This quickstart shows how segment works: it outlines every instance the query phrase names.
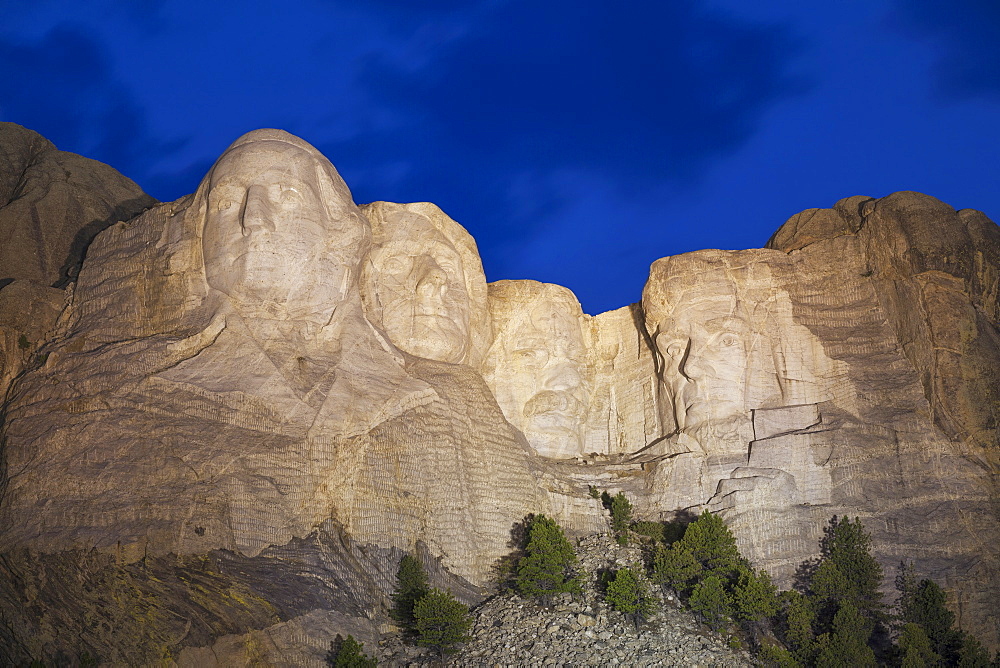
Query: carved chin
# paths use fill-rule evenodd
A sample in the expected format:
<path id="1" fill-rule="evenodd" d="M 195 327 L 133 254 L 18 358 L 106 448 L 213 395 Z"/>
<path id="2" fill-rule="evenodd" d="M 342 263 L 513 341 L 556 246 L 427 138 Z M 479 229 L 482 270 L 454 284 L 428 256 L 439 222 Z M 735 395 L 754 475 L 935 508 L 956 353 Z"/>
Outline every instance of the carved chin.
<path id="1" fill-rule="evenodd" d="M 543 457 L 559 459 L 572 457 L 582 452 L 582 444 L 579 434 L 574 430 L 570 430 L 560 426 L 551 425 L 544 429 L 538 429 L 527 426 L 525 430 L 525 435 L 529 443 L 536 452 Z"/>
<path id="2" fill-rule="evenodd" d="M 465 354 L 466 342 L 466 337 L 455 325 L 451 320 L 438 317 L 433 319 L 429 318 L 418 318 L 413 334 L 407 342 L 406 350 L 412 354 L 425 358 L 454 363 L 462 362 Z"/>
<path id="3" fill-rule="evenodd" d="M 537 414 L 526 418 L 523 429 L 525 436 L 531 446 L 542 456 L 553 458 L 567 458 L 572 457 L 582 452 L 582 440 L 580 432 L 582 427 L 580 416 L 557 412 L 548 412 L 543 414 Z"/>

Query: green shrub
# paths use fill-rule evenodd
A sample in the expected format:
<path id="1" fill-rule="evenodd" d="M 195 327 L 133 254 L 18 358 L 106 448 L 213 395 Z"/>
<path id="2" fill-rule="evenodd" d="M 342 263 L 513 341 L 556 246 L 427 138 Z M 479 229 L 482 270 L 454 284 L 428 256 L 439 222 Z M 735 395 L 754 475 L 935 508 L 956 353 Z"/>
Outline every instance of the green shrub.
<path id="1" fill-rule="evenodd" d="M 436 649 L 441 657 L 454 651 L 457 645 L 468 640 L 472 621 L 467 607 L 458 601 L 450 593 L 433 588 L 416 603 L 413 610 L 418 645 Z"/>
<path id="2" fill-rule="evenodd" d="M 579 593 L 582 589 L 573 569 L 576 562 L 575 551 L 556 521 L 543 515 L 528 517 L 526 553 L 519 561 L 516 569 L 515 586 L 521 595 L 527 597 L 537 597 L 547 604 L 554 593 Z"/>
<path id="3" fill-rule="evenodd" d="M 637 629 L 644 620 L 655 608 L 655 602 L 646 584 L 635 572 L 628 568 L 624 568 L 617 571 L 613 580 L 608 583 L 605 598 L 609 605 L 633 621 Z"/>
<path id="4" fill-rule="evenodd" d="M 658 543 L 663 541 L 664 535 L 664 527 L 662 522 L 646 521 L 639 521 L 632 523 L 630 528 L 633 533 L 651 538 Z"/>
<path id="5" fill-rule="evenodd" d="M 694 586 L 689 599 L 689 604 L 692 610 L 698 614 L 713 630 L 719 630 L 730 620 L 732 612 L 732 601 L 726 590 L 723 579 L 717 575 L 708 575 Z"/>
<path id="6" fill-rule="evenodd" d="M 326 658 L 327 665 L 333 668 L 373 668 L 377 667 L 377 661 L 363 653 L 363 645 L 355 640 L 353 636 L 349 634 L 346 639 L 338 633 L 335 639 L 332 643 Z"/>
<path id="7" fill-rule="evenodd" d="M 401 558 L 397 573 L 397 584 L 392 597 L 394 604 L 392 615 L 394 619 L 408 629 L 412 630 L 414 626 L 414 607 L 417 601 L 427 594 L 429 590 L 426 572 L 419 560 L 407 553 Z"/>

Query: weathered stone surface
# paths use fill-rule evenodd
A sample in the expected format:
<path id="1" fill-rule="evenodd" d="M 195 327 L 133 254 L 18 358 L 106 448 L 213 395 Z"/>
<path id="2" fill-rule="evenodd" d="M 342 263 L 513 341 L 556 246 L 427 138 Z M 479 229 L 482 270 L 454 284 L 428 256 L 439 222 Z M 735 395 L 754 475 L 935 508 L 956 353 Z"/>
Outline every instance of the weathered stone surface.
<path id="1" fill-rule="evenodd" d="M 14 279 L 31 280 L 42 285 L 62 287 L 75 278 L 88 244 L 102 230 L 118 221 L 128 220 L 156 202 L 133 182 L 105 164 L 71 153 L 57 150 L 53 144 L 38 134 L 14 123 L 0 122 L 0 287 Z"/>
<path id="2" fill-rule="evenodd" d="M 887 568 L 904 558 L 952 592 L 967 626 L 996 644 L 998 549 L 982 537 L 1000 535 L 995 507 L 997 451 L 994 394 L 999 386 L 996 307 L 997 227 L 976 213 L 958 214 L 931 197 L 899 192 L 881 200 L 849 198 L 832 210 L 796 215 L 771 241 L 789 251 L 703 251 L 656 262 L 644 293 L 645 320 L 661 361 L 660 387 L 665 426 L 674 421 L 675 431 L 643 454 L 651 473 L 644 498 L 650 512 L 698 503 L 721 510 L 749 555 L 788 583 L 796 565 L 811 553 L 824 521 L 834 514 L 863 516 Z"/>
<path id="3" fill-rule="evenodd" d="M 962 625 L 996 647 L 1000 530 L 997 515 L 1000 230 L 987 218 L 914 193 L 852 198 L 795 216 L 775 234 L 768 249 L 695 252 L 654 262 L 641 302 L 591 318 L 566 288 L 529 281 L 502 281 L 487 288 L 473 240 L 434 205 L 377 203 L 358 208 L 334 167 L 308 143 L 278 130 L 246 134 L 225 152 L 194 194 L 107 229 L 96 237 L 71 293 L 17 281 L 0 290 L 4 402 L 0 551 L 8 584 L 0 587 L 3 620 L 0 641 L 9 661 L 86 648 L 124 663 L 152 663 L 167 650 L 185 666 L 284 655 L 316 663 L 337 631 L 375 643 L 387 624 L 388 592 L 402 552 L 418 552 L 438 585 L 477 601 L 516 524 L 529 512 L 546 512 L 576 534 L 600 530 L 605 515 L 589 488 L 628 494 L 639 514 L 653 519 L 708 507 L 722 512 L 747 554 L 786 584 L 833 514 L 862 516 L 886 568 L 905 558 L 950 591 Z M 139 610 L 153 631 L 124 647 L 102 630 Z M 110 583 L 124 587 L 115 610 L 102 608 L 98 591 Z M 193 563 L 206 563 L 199 590 L 192 582 Z"/>
<path id="4" fill-rule="evenodd" d="M 412 357 L 400 351 L 363 315 L 358 282 L 370 239 L 369 225 L 331 164 L 306 143 L 279 131 L 257 131 L 238 140 L 222 157 L 192 197 L 153 209 L 134 221 L 113 226 L 95 241 L 56 340 L 45 348 L 46 363 L 16 384 L 7 404 L 4 430 L 7 477 L 0 523 L 2 549 L 27 548 L 52 553 L 91 548 L 119 553 L 123 560 L 227 550 L 253 558 L 307 536 L 324 521 L 335 521 L 354 545 L 413 551 L 419 541 L 456 576 L 482 584 L 496 559 L 507 552 L 505 535 L 528 512 L 549 511 L 546 492 L 538 485 L 525 441 L 505 420 L 481 378 L 468 367 Z M 328 570 L 354 557 L 329 557 Z M 382 598 L 392 584 L 383 579 L 376 588 Z M 366 596 L 367 607 L 382 600 Z"/>
<path id="5" fill-rule="evenodd" d="M 476 245 L 469 233 L 432 203 L 397 204 L 386 202 L 375 202 L 361 207 L 372 225 L 373 245 L 363 269 L 362 296 L 369 318 L 384 330 L 397 347 L 416 356 L 448 362 L 478 365 L 491 338 L 486 303 L 486 281 Z"/>
<path id="6" fill-rule="evenodd" d="M 534 450 L 546 458 L 569 458 L 583 453 L 586 428 L 595 370 L 590 357 L 588 320 L 572 292 L 560 286 L 529 281 L 500 281 L 489 286 L 490 313 L 496 333 L 484 367 L 484 376 L 509 422 L 523 433 Z"/>
<path id="7" fill-rule="evenodd" d="M 43 355 L 39 351 L 52 332 L 68 297 L 65 291 L 44 286 L 29 280 L 16 280 L 0 289 L 0 397 L 4 396 L 12 380 L 28 366 L 43 362 Z"/>

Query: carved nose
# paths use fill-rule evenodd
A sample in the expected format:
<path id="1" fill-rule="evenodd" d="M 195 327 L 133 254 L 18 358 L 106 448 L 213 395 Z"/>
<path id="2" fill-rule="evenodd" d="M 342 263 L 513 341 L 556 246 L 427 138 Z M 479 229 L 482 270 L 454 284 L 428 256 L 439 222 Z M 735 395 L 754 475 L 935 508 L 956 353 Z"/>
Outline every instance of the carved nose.
<path id="1" fill-rule="evenodd" d="M 581 384 L 582 380 L 576 365 L 566 361 L 558 361 L 551 365 L 546 371 L 544 383 L 544 388 L 552 390 L 572 390 L 577 388 Z"/>
<path id="2" fill-rule="evenodd" d="M 247 189 L 243 210 L 241 224 L 245 232 L 257 230 L 274 230 L 270 203 L 265 186 L 254 184 Z"/>
<path id="3" fill-rule="evenodd" d="M 422 265 L 422 274 L 418 280 L 417 285 L 417 291 L 421 296 L 428 297 L 436 297 L 440 298 L 443 294 L 446 282 L 446 276 L 443 270 L 430 258 Z"/>
<path id="4" fill-rule="evenodd" d="M 432 258 L 427 258 L 420 266 L 421 273 L 416 286 L 417 302 L 417 312 L 423 315 L 432 315 L 443 316 L 447 315 L 444 305 L 444 296 L 447 290 L 445 273 Z"/>

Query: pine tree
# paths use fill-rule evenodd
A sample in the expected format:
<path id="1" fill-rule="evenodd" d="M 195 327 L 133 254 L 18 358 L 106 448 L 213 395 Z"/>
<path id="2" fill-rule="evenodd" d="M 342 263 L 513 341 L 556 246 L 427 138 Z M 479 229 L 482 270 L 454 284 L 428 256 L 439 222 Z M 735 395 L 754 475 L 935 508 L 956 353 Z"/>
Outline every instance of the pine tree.
<path id="1" fill-rule="evenodd" d="M 695 585 L 688 602 L 692 610 L 701 616 L 713 630 L 717 630 L 730 620 L 732 612 L 732 603 L 730 597 L 726 591 L 724 581 L 720 576 L 712 574 L 707 576 Z"/>
<path id="2" fill-rule="evenodd" d="M 917 586 L 906 607 L 902 611 L 903 621 L 920 624 L 929 639 L 935 652 L 948 660 L 955 658 L 959 648 L 960 639 L 957 632 L 953 630 L 955 615 L 947 608 L 945 592 L 932 580 L 924 579 Z"/>
<path id="3" fill-rule="evenodd" d="M 898 568 L 898 572 L 895 581 L 895 587 L 899 593 L 899 597 L 896 604 L 898 618 L 905 621 L 909 610 L 911 610 L 919 583 L 913 564 L 901 561 Z"/>
<path id="4" fill-rule="evenodd" d="M 702 571 L 702 566 L 694 557 L 691 550 L 679 542 L 669 545 L 658 545 L 654 554 L 653 561 L 652 580 L 663 587 L 671 587 L 680 594 L 687 594 L 692 582 Z"/>
<path id="5" fill-rule="evenodd" d="M 801 668 L 802 664 L 786 648 L 771 644 L 762 646 L 758 654 L 757 658 L 761 665 L 770 668 Z"/>
<path id="6" fill-rule="evenodd" d="M 346 639 L 338 633 L 330 648 L 326 656 L 326 663 L 332 668 L 373 668 L 377 667 L 377 661 L 363 653 L 363 645 L 355 640 L 353 636 L 349 634 Z"/>
<path id="7" fill-rule="evenodd" d="M 991 668 L 991 666 L 1000 665 L 1000 653 L 998 653 L 996 660 L 991 664 L 989 653 L 974 636 L 960 631 L 959 634 L 957 668 Z"/>
<path id="8" fill-rule="evenodd" d="M 922 627 L 910 621 L 903 626 L 898 643 L 901 656 L 901 668 L 930 668 L 939 664 L 941 657 L 933 651 L 930 640 Z"/>
<path id="9" fill-rule="evenodd" d="M 628 544 L 628 532 L 632 514 L 632 505 L 623 492 L 620 492 L 611 499 L 610 505 L 612 529 L 619 544 L 624 545 Z"/>
<path id="10" fill-rule="evenodd" d="M 784 605 L 784 625 L 783 634 L 786 644 L 791 648 L 794 655 L 801 662 L 808 663 L 812 657 L 814 648 L 814 642 L 813 623 L 815 619 L 815 613 L 808 600 L 801 593 L 794 591 L 784 591 L 781 595 Z"/>
<path id="11" fill-rule="evenodd" d="M 655 608 L 655 603 L 644 581 L 634 572 L 629 568 L 624 568 L 617 571 L 613 580 L 608 583 L 605 600 L 616 610 L 620 611 L 628 618 L 632 619 L 637 630 L 642 622 Z"/>
<path id="12" fill-rule="evenodd" d="M 745 567 L 739 573 L 736 584 L 732 594 L 733 606 L 736 618 L 743 622 L 757 642 L 762 631 L 769 619 L 777 614 L 778 608 L 777 590 L 771 581 L 769 574 L 764 569 L 757 572 Z"/>
<path id="13" fill-rule="evenodd" d="M 436 649 L 441 657 L 455 650 L 455 646 L 470 639 L 468 633 L 472 623 L 467 607 L 458 601 L 449 593 L 433 587 L 427 594 L 417 601 L 413 609 L 418 645 Z"/>
<path id="14" fill-rule="evenodd" d="M 840 599 L 849 600 L 860 613 L 867 618 L 872 626 L 884 621 L 885 613 L 880 590 L 883 574 L 881 566 L 871 553 L 872 540 L 858 517 L 852 522 L 846 517 L 838 519 L 835 515 L 826 530 L 820 545 L 823 562 L 829 562 L 837 568 L 846 580 L 846 589 Z"/>
<path id="15" fill-rule="evenodd" d="M 573 571 L 576 560 L 575 552 L 558 523 L 543 515 L 537 515 L 530 518 L 527 532 L 528 538 L 524 557 L 518 562 L 515 579 L 515 586 L 521 595 L 527 597 L 539 597 L 546 605 L 553 594 L 567 592 L 580 593 L 580 584 Z"/>
<path id="16" fill-rule="evenodd" d="M 874 653 L 867 643 L 867 639 L 871 632 L 866 631 L 868 622 L 851 601 L 844 601 L 833 619 L 832 632 L 821 635 L 817 642 L 818 653 L 815 664 L 816 668 L 863 668 L 876 666 Z"/>
<path id="17" fill-rule="evenodd" d="M 706 510 L 693 522 L 686 529 L 683 537 L 674 544 L 690 550 L 692 555 L 705 571 L 719 576 L 724 579 L 728 579 L 736 573 L 743 562 L 733 535 L 720 517 Z"/>
<path id="18" fill-rule="evenodd" d="M 400 561 L 397 573 L 397 585 L 392 597 L 394 604 L 392 615 L 394 619 L 408 629 L 412 629 L 415 621 L 413 612 L 416 602 L 428 593 L 428 582 L 426 573 L 420 561 L 407 553 Z"/>

